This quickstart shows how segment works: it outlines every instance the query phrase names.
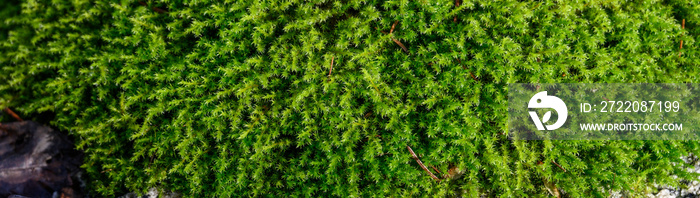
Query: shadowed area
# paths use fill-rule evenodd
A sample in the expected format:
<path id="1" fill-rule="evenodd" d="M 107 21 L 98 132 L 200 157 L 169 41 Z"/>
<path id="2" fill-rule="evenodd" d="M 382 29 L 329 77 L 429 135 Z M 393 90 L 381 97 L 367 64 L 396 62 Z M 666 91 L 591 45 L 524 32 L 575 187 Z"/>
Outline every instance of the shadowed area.
<path id="1" fill-rule="evenodd" d="M 0 126 L 0 197 L 8 197 L 12 195 L 19 195 L 33 197 L 54 197 L 58 195 L 62 197 L 83 197 L 79 177 L 82 154 L 73 148 L 73 143 L 64 135 L 50 128 L 31 121 L 4 123 Z"/>

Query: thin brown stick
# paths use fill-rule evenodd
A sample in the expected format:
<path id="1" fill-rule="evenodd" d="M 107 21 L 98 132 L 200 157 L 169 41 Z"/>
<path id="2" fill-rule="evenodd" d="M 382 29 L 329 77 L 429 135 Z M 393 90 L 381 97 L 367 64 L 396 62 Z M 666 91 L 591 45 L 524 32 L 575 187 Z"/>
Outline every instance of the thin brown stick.
<path id="1" fill-rule="evenodd" d="M 404 52 L 409 53 L 408 49 L 404 46 L 401 42 L 394 38 L 391 38 L 394 42 L 400 46 Z"/>
<path id="2" fill-rule="evenodd" d="M 682 50 L 681 52 L 683 45 L 683 40 L 681 40 L 680 43 L 679 53 L 678 57 L 680 58 L 680 57 L 682 53 Z M 685 19 L 683 19 L 682 22 L 682 29 L 686 28 L 685 27 Z"/>
<path id="3" fill-rule="evenodd" d="M 4 111 L 14 118 L 19 121 L 25 121 L 21 118 L 14 112 L 10 109 L 9 108 L 5 108 Z"/>
<path id="4" fill-rule="evenodd" d="M 151 7 L 152 10 L 161 14 L 165 13 L 169 12 L 165 10 L 157 7 Z M 142 1 L 139 1 L 139 4 L 143 5 L 141 6 L 146 6 L 147 8 L 147 3 Z"/>
<path id="5" fill-rule="evenodd" d="M 464 69 L 466 70 L 467 68 L 464 66 L 459 58 L 456 58 L 456 60 L 457 60 L 459 65 Z"/>
<path id="6" fill-rule="evenodd" d="M 478 81 L 478 79 L 472 74 L 474 73 L 469 72 L 471 73 L 469 73 L 472 78 L 476 81 Z"/>
<path id="7" fill-rule="evenodd" d="M 567 170 L 565 169 L 553 160 L 552 161 L 553 163 L 565 172 L 567 172 Z"/>
<path id="8" fill-rule="evenodd" d="M 162 14 L 163 13 L 167 13 L 167 11 L 163 9 L 156 7 L 152 7 L 153 10 L 157 12 Z"/>
<path id="9" fill-rule="evenodd" d="M 467 69 L 465 65 L 463 64 L 462 63 L 460 59 L 460 58 L 457 57 L 456 60 L 457 60 L 459 65 L 465 70 Z M 475 77 L 471 72 L 469 72 L 470 76 L 476 81 L 478 81 Z M 450 52 L 452 52 L 451 49 Z"/>
<path id="10" fill-rule="evenodd" d="M 604 98 L 607 102 L 611 101 L 609 99 L 604 96 L 603 95 L 603 100 Z"/>
<path id="11" fill-rule="evenodd" d="M 408 54 L 410 54 L 410 53 L 405 45 L 404 45 L 399 41 L 397 39 L 393 38 L 393 34 L 391 38 L 393 42 L 394 42 L 402 48 L 402 50 Z M 398 22 L 397 20 L 392 26 L 390 33 L 385 33 L 387 32 L 381 30 L 379 31 L 385 34 L 389 34 L 393 33 L 395 26 Z M 376 27 L 375 28 L 376 30 L 380 30 Z"/>
<path id="12" fill-rule="evenodd" d="M 455 0 L 455 8 L 458 8 L 460 5 L 461 4 L 460 0 Z M 453 21 L 453 22 L 457 22 L 457 16 L 454 16 Z"/>
<path id="13" fill-rule="evenodd" d="M 408 49 L 399 41 L 397 39 L 393 38 L 393 34 L 391 39 L 397 44 L 401 47 L 404 52 L 409 53 Z M 390 34 L 393 33 L 394 30 L 396 25 L 397 25 L 398 21 L 395 21 L 390 31 Z"/>
<path id="14" fill-rule="evenodd" d="M 438 175 L 442 175 L 442 174 L 435 166 L 431 166 L 432 169 L 436 171 L 436 173 L 440 174 Z"/>
<path id="15" fill-rule="evenodd" d="M 330 79 L 330 77 L 332 73 L 334 62 L 334 57 L 333 55 L 331 62 L 330 68 L 328 76 Z"/>
<path id="16" fill-rule="evenodd" d="M 377 30 L 378 30 L 384 34 L 389 34 L 385 32 L 386 31 L 380 30 L 376 27 L 373 27 Z"/>
<path id="17" fill-rule="evenodd" d="M 426 171 L 434 180 L 439 182 L 441 180 L 433 174 L 422 162 L 410 147 L 410 146 L 406 145 L 407 149 L 409 150 L 412 155 L 413 159 L 422 167 L 422 169 Z"/>
<path id="18" fill-rule="evenodd" d="M 680 42 L 679 54 L 678 57 L 680 58 L 682 53 L 683 41 L 682 39 Z"/>

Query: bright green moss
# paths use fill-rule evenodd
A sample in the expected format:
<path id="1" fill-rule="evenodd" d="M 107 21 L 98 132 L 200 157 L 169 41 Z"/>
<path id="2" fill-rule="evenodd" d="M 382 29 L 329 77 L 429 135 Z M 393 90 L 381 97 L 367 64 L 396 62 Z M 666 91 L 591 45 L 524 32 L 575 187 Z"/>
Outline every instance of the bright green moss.
<path id="1" fill-rule="evenodd" d="M 511 141 L 504 135 L 507 130 L 507 83 L 524 82 L 599 82 L 699 82 L 700 62 L 696 39 L 700 33 L 700 2 L 681 0 L 628 2 L 590 1 L 568 2 L 463 2 L 456 8 L 453 1 L 260 2 L 256 1 L 206 2 L 148 2 L 145 7 L 137 1 L 52 1 L 2 2 L 0 32 L 0 106 L 9 106 L 31 119 L 40 119 L 74 135 L 78 147 L 87 153 L 84 167 L 90 175 L 91 189 L 103 197 L 158 185 L 195 197 L 298 195 L 371 196 L 448 195 L 455 193 L 501 195 L 505 197 L 548 196 L 545 183 L 550 180 L 568 197 L 607 196 L 611 189 L 644 194 L 651 183 L 678 185 L 677 180 L 696 177 L 685 173 L 680 156 L 699 152 L 698 142 L 628 141 Z M 446 173 L 452 164 L 465 172 L 461 178 L 435 183 L 413 160 L 405 146 L 410 145 L 426 164 Z M 406 54 L 393 38 L 409 49 Z M 398 22 L 392 34 L 388 34 L 394 22 Z M 552 160 L 568 170 L 563 172 Z"/>

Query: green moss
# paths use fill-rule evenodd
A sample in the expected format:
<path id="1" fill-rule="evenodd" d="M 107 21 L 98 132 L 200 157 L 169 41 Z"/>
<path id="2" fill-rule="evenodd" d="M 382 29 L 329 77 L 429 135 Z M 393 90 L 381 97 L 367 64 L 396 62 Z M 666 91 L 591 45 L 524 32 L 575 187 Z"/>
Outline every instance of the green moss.
<path id="1" fill-rule="evenodd" d="M 504 134 L 507 130 L 507 83 L 524 82 L 556 83 L 663 82 L 699 82 L 700 62 L 695 40 L 700 34 L 700 2 L 679 1 L 479 2 L 463 2 L 456 8 L 453 1 L 426 1 L 280 2 L 276 1 L 186 2 L 141 2 L 63 1 L 29 1 L 0 7 L 0 68 L 0 105 L 9 106 L 31 119 L 47 119 L 54 126 L 75 136 L 78 147 L 86 152 L 85 167 L 91 179 L 90 188 L 103 197 L 158 185 L 192 196 L 268 196 L 279 195 L 389 196 L 465 194 L 471 196 L 486 194 L 508 197 L 549 195 L 544 183 L 553 184 L 570 197 L 608 196 L 609 190 L 625 190 L 641 194 L 653 183 L 677 185 L 677 180 L 698 178 L 685 173 L 680 156 L 698 152 L 698 142 L 652 141 L 511 141 Z M 465 172 L 461 177 L 436 183 L 413 160 L 405 146 L 410 145 L 424 163 L 446 173 L 451 165 Z M 563 172 L 552 160 L 568 170 Z"/>

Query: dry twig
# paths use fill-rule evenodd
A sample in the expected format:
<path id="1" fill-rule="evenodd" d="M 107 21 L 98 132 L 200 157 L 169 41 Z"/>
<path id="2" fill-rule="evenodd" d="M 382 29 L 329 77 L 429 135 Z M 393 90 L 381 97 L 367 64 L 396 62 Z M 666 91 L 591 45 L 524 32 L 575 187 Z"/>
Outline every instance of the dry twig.
<path id="1" fill-rule="evenodd" d="M 683 47 L 683 40 L 681 40 L 680 43 L 679 53 L 678 57 L 680 58 L 680 57 L 682 53 L 682 51 L 681 51 Z M 685 27 L 685 19 L 683 19 L 682 22 L 682 29 L 686 28 Z"/>
<path id="2" fill-rule="evenodd" d="M 405 53 L 409 53 L 410 54 L 407 48 L 407 47 L 398 40 L 393 37 L 393 34 L 391 37 L 392 41 L 396 43 L 396 44 L 400 46 Z M 392 34 L 398 21 L 395 21 L 391 28 L 389 33 L 387 33 L 384 31 L 381 30 L 379 31 L 385 34 Z M 376 29 L 378 30 L 379 29 L 375 27 L 375 29 Z"/>
<path id="3" fill-rule="evenodd" d="M 404 52 L 409 53 L 408 49 L 399 41 L 396 39 L 392 37 L 391 39 L 397 44 L 401 47 Z"/>
<path id="4" fill-rule="evenodd" d="M 437 173 L 441 175 L 443 174 L 434 166 L 431 166 L 432 169 L 436 171 L 436 173 Z"/>
<path id="5" fill-rule="evenodd" d="M 152 10 L 159 13 L 164 14 L 162 13 L 167 13 L 167 11 L 163 9 L 156 7 L 151 7 Z M 143 6 L 146 6 L 147 8 L 148 4 L 147 3 L 143 1 L 139 1 L 139 4 Z"/>
<path id="6" fill-rule="evenodd" d="M 455 0 L 455 8 L 459 7 L 461 3 L 461 1 L 459 0 Z M 457 22 L 457 16 L 454 16 L 453 22 Z"/>
<path id="7" fill-rule="evenodd" d="M 25 121 L 21 118 L 14 112 L 10 109 L 9 108 L 5 108 L 4 111 L 14 118 L 19 121 Z"/>
<path id="8" fill-rule="evenodd" d="M 331 62 L 330 68 L 328 76 L 329 81 L 332 73 L 334 62 L 334 57 L 333 55 Z"/>
<path id="9" fill-rule="evenodd" d="M 553 160 L 552 161 L 553 163 L 565 172 L 567 172 L 567 170 L 565 169 Z"/>
<path id="10" fill-rule="evenodd" d="M 459 58 L 456 58 L 456 59 L 461 67 L 464 69 L 466 69 L 466 67 L 464 66 Z"/>
<path id="11" fill-rule="evenodd" d="M 441 180 L 433 174 L 422 162 L 410 147 L 410 146 L 407 145 L 407 149 L 409 150 L 412 155 L 413 159 L 424 169 L 434 180 L 439 182 Z"/>
<path id="12" fill-rule="evenodd" d="M 467 68 L 464 66 L 459 58 L 456 58 L 459 64 L 462 68 L 466 70 Z M 478 81 L 478 79 L 472 74 L 474 73 L 469 72 L 470 76 L 474 79 L 472 80 Z"/>

